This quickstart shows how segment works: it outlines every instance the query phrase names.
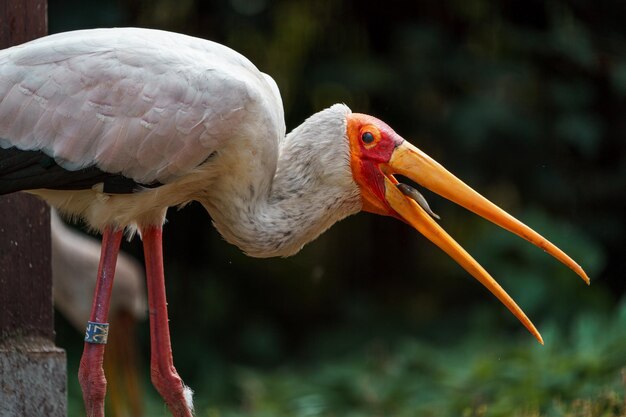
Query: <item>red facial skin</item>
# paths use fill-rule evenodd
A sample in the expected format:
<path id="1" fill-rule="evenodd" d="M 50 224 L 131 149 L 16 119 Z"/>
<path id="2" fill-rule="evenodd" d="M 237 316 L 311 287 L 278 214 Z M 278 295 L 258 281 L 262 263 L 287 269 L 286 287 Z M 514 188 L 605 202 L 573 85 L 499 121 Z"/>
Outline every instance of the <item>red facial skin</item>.
<path id="1" fill-rule="evenodd" d="M 351 151 L 351 167 L 354 178 L 361 190 L 364 211 L 387 216 L 399 217 L 395 211 L 390 207 L 385 198 L 384 171 L 384 164 L 388 163 L 393 152 L 404 140 L 398 135 L 385 123 L 374 117 L 364 114 L 354 113 L 347 116 L 347 130 Z M 370 143 L 364 142 L 362 135 L 369 131 L 375 139 Z"/>

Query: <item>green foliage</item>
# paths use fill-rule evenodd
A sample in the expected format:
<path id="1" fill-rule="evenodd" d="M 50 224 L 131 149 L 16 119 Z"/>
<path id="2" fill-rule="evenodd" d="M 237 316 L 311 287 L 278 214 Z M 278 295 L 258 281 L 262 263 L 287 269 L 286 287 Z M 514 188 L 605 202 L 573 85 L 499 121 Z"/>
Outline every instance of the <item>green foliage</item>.
<path id="1" fill-rule="evenodd" d="M 512 338 L 487 330 L 483 336 L 460 335 L 456 344 L 444 344 L 406 337 L 395 340 L 376 339 L 341 355 L 322 357 L 316 354 L 316 345 L 311 345 L 308 360 L 287 363 L 268 371 L 245 367 L 232 367 L 224 383 L 236 386 L 236 401 L 225 401 L 223 396 L 199 393 L 197 416 L 241 417 L 246 416 L 429 416 L 582 416 L 622 416 L 626 411 L 626 367 L 626 302 L 618 310 L 606 315 L 585 315 L 574 321 L 569 329 L 563 329 L 554 323 L 544 325 L 545 346 L 541 346 L 526 336 Z"/>
<path id="2" fill-rule="evenodd" d="M 479 336 L 472 326 L 455 335 L 455 343 L 437 341 L 425 334 L 418 338 L 398 335 L 388 338 L 374 337 L 365 343 L 354 334 L 355 329 L 338 326 L 330 332 L 316 335 L 297 361 L 293 359 L 267 369 L 242 365 L 207 355 L 198 363 L 200 375 L 192 385 L 196 390 L 196 415 L 209 417 L 280 416 L 347 416 L 362 417 L 373 416 L 592 417 L 622 417 L 626 411 L 626 301 L 606 313 L 584 312 L 566 328 L 552 320 L 541 325 L 546 346 L 540 345 L 524 332 L 514 337 L 492 328 L 483 328 Z M 79 415 L 82 401 L 77 383 L 70 377 L 70 415 Z M 161 400 L 148 389 L 148 416 L 168 415 Z M 78 364 L 78 355 L 70 354 L 70 373 L 75 374 Z M 436 326 L 452 327 L 454 320 L 437 320 Z"/>

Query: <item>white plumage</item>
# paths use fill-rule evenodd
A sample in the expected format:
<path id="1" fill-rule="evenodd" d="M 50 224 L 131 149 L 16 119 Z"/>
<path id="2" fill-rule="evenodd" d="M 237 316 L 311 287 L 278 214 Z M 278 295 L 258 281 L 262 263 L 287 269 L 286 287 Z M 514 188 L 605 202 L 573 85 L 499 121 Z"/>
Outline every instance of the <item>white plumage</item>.
<path id="1" fill-rule="evenodd" d="M 263 137 L 277 141 L 284 136 L 283 114 L 275 111 L 283 106 L 275 83 L 241 55 L 219 44 L 178 34 L 153 30 L 127 28 L 69 32 L 50 36 L 0 52 L 0 137 L 5 138 L 4 146 L 17 146 L 22 149 L 40 149 L 55 157 L 66 169 L 74 170 L 94 165 L 108 172 L 120 173 L 142 183 L 171 182 L 193 170 L 213 152 L 223 146 L 223 141 L 236 135 L 245 135 L 248 128 L 260 129 Z"/>
<path id="2" fill-rule="evenodd" d="M 299 140 L 286 139 L 281 98 L 275 82 L 238 53 L 217 43 L 173 33 L 146 29 L 126 28 L 69 32 L 50 36 L 0 52 L 0 147 L 43 151 L 69 171 L 94 166 L 106 172 L 123 174 L 141 184 L 162 183 L 162 187 L 131 194 L 113 196 L 102 193 L 100 188 L 76 191 L 40 190 L 34 191 L 69 216 L 83 216 L 91 226 L 99 230 L 110 224 L 133 229 L 139 224 L 162 224 L 167 208 L 196 200 L 204 204 L 224 238 L 252 256 L 286 256 L 294 253 L 336 221 L 360 209 L 358 189 L 351 176 L 348 144 L 345 140 L 345 118 L 337 117 L 350 111 L 346 106 L 336 106 L 315 116 L 296 131 Z M 316 183 L 302 183 L 304 173 L 293 169 L 309 160 L 307 175 Z M 327 202 L 350 191 L 348 201 Z M 304 196 L 308 203 L 293 204 L 294 196 Z M 294 214 L 304 206 L 308 216 Z M 341 176 L 337 177 L 331 168 L 339 166 Z M 281 204 L 265 204 L 279 199 Z"/>

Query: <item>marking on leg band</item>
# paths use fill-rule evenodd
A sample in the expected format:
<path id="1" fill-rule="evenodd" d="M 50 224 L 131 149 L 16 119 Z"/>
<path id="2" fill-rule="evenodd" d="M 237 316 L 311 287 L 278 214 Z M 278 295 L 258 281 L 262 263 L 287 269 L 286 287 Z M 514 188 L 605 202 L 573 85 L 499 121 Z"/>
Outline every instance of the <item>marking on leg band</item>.
<path id="1" fill-rule="evenodd" d="M 85 342 L 96 344 L 106 344 L 108 335 L 109 325 L 108 323 L 100 323 L 88 321 L 85 334 Z"/>

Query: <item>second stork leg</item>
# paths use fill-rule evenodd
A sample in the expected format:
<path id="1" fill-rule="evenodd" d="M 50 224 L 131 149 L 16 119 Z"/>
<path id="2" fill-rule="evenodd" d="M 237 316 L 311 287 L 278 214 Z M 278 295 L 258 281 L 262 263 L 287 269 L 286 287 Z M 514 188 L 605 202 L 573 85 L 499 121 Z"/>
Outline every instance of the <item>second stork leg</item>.
<path id="1" fill-rule="evenodd" d="M 103 236 L 100 261 L 93 303 L 85 337 L 85 343 L 79 369 L 79 379 L 83 394 L 87 417 L 104 417 L 104 402 L 106 390 L 106 381 L 103 369 L 103 358 L 108 331 L 108 314 L 116 264 L 123 231 L 112 227 L 106 227 Z"/>
<path id="2" fill-rule="evenodd" d="M 165 401 L 172 414 L 176 417 L 193 417 L 192 390 L 184 385 L 173 364 L 168 317 L 163 267 L 162 244 L 162 226 L 149 226 L 141 229 L 141 233 L 143 241 L 146 266 L 150 326 L 151 348 L 151 375 L 152 383 Z"/>

